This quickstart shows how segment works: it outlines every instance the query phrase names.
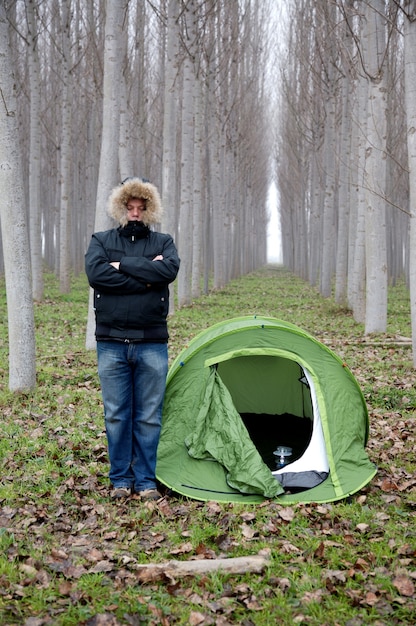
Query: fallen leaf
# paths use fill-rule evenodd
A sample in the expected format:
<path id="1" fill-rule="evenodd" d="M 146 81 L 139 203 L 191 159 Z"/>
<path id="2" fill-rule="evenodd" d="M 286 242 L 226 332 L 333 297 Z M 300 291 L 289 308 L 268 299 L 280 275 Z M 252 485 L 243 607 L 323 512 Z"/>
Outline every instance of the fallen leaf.
<path id="1" fill-rule="evenodd" d="M 258 531 L 256 528 L 244 523 L 241 526 L 243 536 L 247 539 L 253 539 L 257 534 L 258 536 Z"/>
<path id="2" fill-rule="evenodd" d="M 103 560 L 98 562 L 92 567 L 88 570 L 88 573 L 96 573 L 109 572 L 113 570 L 114 568 L 114 564 L 107 560 Z"/>
<path id="3" fill-rule="evenodd" d="M 278 511 L 279 515 L 284 521 L 288 521 L 289 522 L 293 520 L 295 515 L 294 509 L 291 507 L 285 507 L 281 509 Z"/>
<path id="4" fill-rule="evenodd" d="M 234 541 L 232 537 L 228 534 L 222 534 L 214 538 L 214 541 L 220 550 L 226 552 L 232 548 L 234 544 Z"/>
<path id="5" fill-rule="evenodd" d="M 367 532 L 369 528 L 369 524 L 364 523 L 360 523 L 356 525 L 356 531 L 357 529 L 360 533 L 364 533 Z"/>
<path id="6" fill-rule="evenodd" d="M 393 584 L 400 594 L 406 597 L 410 597 L 414 595 L 415 591 L 415 586 L 412 580 L 408 576 L 404 575 L 399 575 L 394 578 Z"/>
<path id="7" fill-rule="evenodd" d="M 252 521 L 256 519 L 256 514 L 252 512 L 245 512 L 241 514 L 241 519 L 246 522 Z"/>
<path id="8" fill-rule="evenodd" d="M 380 484 L 380 487 L 382 491 L 387 492 L 394 491 L 398 491 L 399 487 L 395 481 L 389 478 L 385 478 Z"/>
<path id="9" fill-rule="evenodd" d="M 199 624 L 203 624 L 205 621 L 205 614 L 204 616 L 201 612 L 191 611 L 188 622 L 190 626 L 198 626 Z"/>
<path id="10" fill-rule="evenodd" d="M 51 552 L 51 556 L 52 556 L 57 559 L 65 560 L 68 559 L 68 553 L 61 549 L 54 549 L 52 548 Z"/>
<path id="11" fill-rule="evenodd" d="M 282 577 L 283 578 L 277 577 L 271 577 L 268 582 L 272 586 L 273 586 L 277 587 L 283 591 L 285 591 L 291 587 L 290 579 L 286 578 Z"/>
<path id="12" fill-rule="evenodd" d="M 191 542 L 187 542 L 182 544 L 177 548 L 172 550 L 169 552 L 173 555 L 184 554 L 188 553 L 193 552 L 193 545 Z"/>
<path id="13" fill-rule="evenodd" d="M 204 544 L 200 543 L 196 548 L 195 551 L 198 556 L 205 559 L 215 559 L 216 557 L 216 553 L 210 548 Z"/>
<path id="14" fill-rule="evenodd" d="M 366 593 L 364 598 L 361 603 L 370 606 L 375 606 L 379 601 L 379 596 L 373 592 L 372 593 L 371 591 Z"/>
<path id="15" fill-rule="evenodd" d="M 307 592 L 302 596 L 301 601 L 305 604 L 309 604 L 312 602 L 321 603 L 322 601 L 323 595 L 325 595 L 326 591 L 322 589 L 318 589 L 316 590 L 311 592 Z"/>
<path id="16" fill-rule="evenodd" d="M 25 620 L 23 626 L 41 626 L 49 622 L 49 619 L 47 618 L 29 617 L 29 618 Z"/>
<path id="17" fill-rule="evenodd" d="M 252 595 L 251 596 L 243 600 L 243 604 L 250 610 L 258 611 L 262 610 L 262 606 L 258 601 L 256 597 L 257 596 Z"/>
<path id="18" fill-rule="evenodd" d="M 30 565 L 26 564 L 21 564 L 19 568 L 26 576 L 35 577 L 37 573 L 37 572 L 36 568 Z"/>
<path id="19" fill-rule="evenodd" d="M 368 570 L 370 566 L 368 562 L 365 560 L 361 558 L 358 558 L 355 563 L 354 566 L 355 569 L 359 570 L 364 571 Z"/>
<path id="20" fill-rule="evenodd" d="M 323 579 L 327 582 L 336 583 L 345 583 L 346 581 L 346 575 L 344 571 L 340 570 L 325 570 L 322 575 Z"/>
<path id="21" fill-rule="evenodd" d="M 283 541 L 281 547 L 282 552 L 287 553 L 300 553 L 301 551 L 299 548 L 287 541 Z"/>

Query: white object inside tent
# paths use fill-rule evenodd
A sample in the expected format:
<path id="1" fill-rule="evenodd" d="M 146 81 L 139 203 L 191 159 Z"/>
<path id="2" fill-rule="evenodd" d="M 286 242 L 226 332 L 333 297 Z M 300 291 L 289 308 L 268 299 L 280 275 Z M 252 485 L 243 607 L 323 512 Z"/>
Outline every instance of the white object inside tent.
<path id="1" fill-rule="evenodd" d="M 289 472 L 306 472 L 310 471 L 323 472 L 329 472 L 329 465 L 327 455 L 320 414 L 313 380 L 309 372 L 304 369 L 304 373 L 309 385 L 311 395 L 313 411 L 313 427 L 311 439 L 308 446 L 300 458 L 288 464 L 281 468 L 272 472 L 273 475 L 281 474 Z"/>

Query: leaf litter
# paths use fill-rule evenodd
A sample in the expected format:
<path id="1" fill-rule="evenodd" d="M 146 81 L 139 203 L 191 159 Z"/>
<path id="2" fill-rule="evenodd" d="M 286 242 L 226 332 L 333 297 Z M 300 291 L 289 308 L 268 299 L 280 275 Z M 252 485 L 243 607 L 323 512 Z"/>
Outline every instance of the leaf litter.
<path id="1" fill-rule="evenodd" d="M 416 457 L 415 434 L 416 376 L 410 365 L 408 347 L 382 347 L 395 337 L 377 337 L 377 346 L 335 325 L 332 314 L 316 333 L 316 306 L 310 320 L 292 319 L 330 347 L 346 360 L 363 389 L 370 415 L 369 454 L 378 467 L 378 475 L 362 492 L 341 503 L 282 506 L 272 501 L 253 507 L 213 502 L 200 503 L 169 494 L 159 503 L 142 503 L 134 497 L 118 505 L 108 501 L 107 458 L 99 391 L 93 356 L 73 349 L 50 369 L 47 358 L 37 392 L 16 398 L 3 391 L 2 416 L 0 535 L 3 555 L 0 579 L 0 620 L 2 624 L 86 624 L 99 626 L 123 624 L 268 624 L 272 623 L 337 624 L 348 626 L 416 623 L 415 570 Z M 172 559 L 209 560 L 259 554 L 264 548 L 271 551 L 271 564 L 263 573 L 242 575 L 206 575 L 144 583 L 137 577 L 141 565 Z M 186 316 L 198 317 L 198 303 L 177 315 L 177 329 L 173 318 L 173 357 L 181 344 L 181 324 L 187 329 Z M 200 323 L 205 324 L 206 306 L 202 302 Z M 214 311 L 219 294 L 212 294 L 210 306 Z M 267 273 L 260 278 L 267 283 L 275 278 Z"/>

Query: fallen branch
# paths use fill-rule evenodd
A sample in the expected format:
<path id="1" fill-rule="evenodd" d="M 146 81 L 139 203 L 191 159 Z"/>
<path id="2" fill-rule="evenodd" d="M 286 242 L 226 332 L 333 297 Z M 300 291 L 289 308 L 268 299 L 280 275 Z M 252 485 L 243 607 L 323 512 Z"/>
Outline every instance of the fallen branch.
<path id="1" fill-rule="evenodd" d="M 137 577 L 140 582 L 153 582 L 164 578 L 173 579 L 186 576 L 192 576 L 219 571 L 231 574 L 241 574 L 249 572 L 256 573 L 261 573 L 270 562 L 269 556 L 257 555 L 251 556 L 230 558 L 208 559 L 203 559 L 191 561 L 184 561 L 172 560 L 164 563 L 139 565 L 137 569 Z"/>
<path id="2" fill-rule="evenodd" d="M 364 339 L 356 341 L 346 341 L 341 344 L 343 345 L 347 345 L 367 347 L 397 348 L 406 347 L 412 347 L 412 339 L 407 337 L 398 336 L 392 339 L 376 340 L 368 340 Z"/>

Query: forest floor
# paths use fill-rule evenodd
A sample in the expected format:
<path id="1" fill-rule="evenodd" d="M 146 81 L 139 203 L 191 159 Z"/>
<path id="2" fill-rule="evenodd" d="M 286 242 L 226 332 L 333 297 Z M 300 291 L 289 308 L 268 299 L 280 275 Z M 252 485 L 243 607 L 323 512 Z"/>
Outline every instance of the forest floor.
<path id="1" fill-rule="evenodd" d="M 0 624 L 113 626 L 122 625 L 250 625 L 377 626 L 416 623 L 416 450 L 415 443 L 416 371 L 412 368 L 409 295 L 403 283 L 390 289 L 388 333 L 364 336 L 363 327 L 331 299 L 323 300 L 317 291 L 279 266 L 270 265 L 196 300 L 170 317 L 170 359 L 174 358 L 194 335 L 217 321 L 236 316 L 257 314 L 275 317 L 297 324 L 342 357 L 356 377 L 367 403 L 370 420 L 369 456 L 379 469 L 377 475 L 363 490 L 346 500 L 325 504 L 301 504 L 285 506 L 272 501 L 251 505 L 193 501 L 171 494 L 159 504 L 144 504 L 134 497 L 117 505 L 108 498 L 108 463 L 95 353 L 84 349 L 88 288 L 84 275 L 74 280 L 70 295 L 60 295 L 55 277 L 46 276 L 46 299 L 36 306 L 37 358 L 37 388 L 31 393 L 11 394 L 7 385 L 7 318 L 4 284 L 0 291 L 0 413 Z M 259 555 L 270 559 L 262 572 L 231 573 L 210 572 L 179 577 L 166 574 L 146 581 L 141 573 L 140 564 L 161 564 L 174 559 L 183 562 Z"/>

